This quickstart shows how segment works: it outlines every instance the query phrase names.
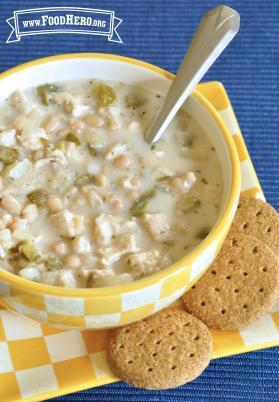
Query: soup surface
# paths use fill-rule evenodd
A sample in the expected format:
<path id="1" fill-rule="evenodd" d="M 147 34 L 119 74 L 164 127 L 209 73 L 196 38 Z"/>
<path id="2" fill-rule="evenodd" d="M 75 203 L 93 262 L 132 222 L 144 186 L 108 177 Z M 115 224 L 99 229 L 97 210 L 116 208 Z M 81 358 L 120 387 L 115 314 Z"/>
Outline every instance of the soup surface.
<path id="1" fill-rule="evenodd" d="M 162 140 L 152 145 L 145 143 L 144 134 L 162 101 L 161 96 L 137 87 L 132 87 L 119 83 L 103 83 L 93 80 L 66 81 L 14 92 L 0 107 L 0 263 L 2 268 L 30 280 L 63 287 L 97 287 L 110 286 L 135 280 L 162 270 L 185 255 L 204 239 L 217 220 L 222 192 L 222 173 L 215 149 L 197 123 L 181 110 L 174 119 Z"/>

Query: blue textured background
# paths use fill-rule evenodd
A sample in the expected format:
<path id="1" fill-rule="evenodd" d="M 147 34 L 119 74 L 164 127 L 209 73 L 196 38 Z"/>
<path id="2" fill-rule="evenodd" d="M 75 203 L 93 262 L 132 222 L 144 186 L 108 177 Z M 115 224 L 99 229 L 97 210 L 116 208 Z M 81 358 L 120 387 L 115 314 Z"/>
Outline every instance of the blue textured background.
<path id="1" fill-rule="evenodd" d="M 180 62 L 203 13 L 210 8 L 220 5 L 218 0 L 177 0 L 173 2 L 162 0 L 130 0 L 96 1 L 74 0 L 60 1 L 0 0 L 0 71 L 23 62 L 44 56 L 60 53 L 95 51 L 125 55 L 141 59 L 175 72 Z M 235 0 L 226 2 L 241 13 L 241 28 L 238 36 L 206 76 L 204 80 L 219 80 L 223 82 L 229 94 L 253 161 L 268 201 L 275 207 L 279 207 L 278 182 L 279 160 L 278 124 L 279 34 L 279 0 Z M 54 401 L 81 401 L 118 402 L 133 401 L 138 402 L 224 401 L 279 401 L 278 385 L 279 375 L 279 349 L 273 349 L 214 361 L 202 376 L 192 383 L 174 390 L 159 392 L 151 392 L 134 389 L 122 383 L 118 383 L 58 398 Z M 4 19 L 11 17 L 12 11 L 25 8 L 46 7 L 51 6 L 65 6 L 88 7 L 114 10 L 117 16 L 124 20 L 118 30 L 124 42 L 122 45 L 108 42 L 106 38 L 83 35 L 54 35 L 23 38 L 22 42 L 11 44 L 5 44 L 10 30 Z"/>

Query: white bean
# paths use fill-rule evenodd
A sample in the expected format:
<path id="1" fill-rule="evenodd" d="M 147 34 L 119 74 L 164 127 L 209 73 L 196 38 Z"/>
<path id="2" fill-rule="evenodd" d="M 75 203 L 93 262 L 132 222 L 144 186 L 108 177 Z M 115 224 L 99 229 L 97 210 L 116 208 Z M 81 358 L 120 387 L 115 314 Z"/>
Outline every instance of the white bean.
<path id="1" fill-rule="evenodd" d="M 56 115 L 52 115 L 47 118 L 43 124 L 43 126 L 42 126 L 46 131 L 46 132 L 50 133 L 54 133 L 60 126 L 60 118 Z"/>
<path id="2" fill-rule="evenodd" d="M 113 165 L 118 168 L 123 169 L 128 168 L 130 166 L 131 162 L 130 158 L 128 156 L 124 155 L 120 155 L 113 161 Z"/>
<path id="3" fill-rule="evenodd" d="M 111 174 L 112 170 L 111 166 L 107 164 L 103 166 L 101 171 L 102 173 L 102 174 L 106 175 L 106 176 Z"/>
<path id="4" fill-rule="evenodd" d="M 122 188 L 127 189 L 138 189 L 141 185 L 141 181 L 137 178 L 132 177 L 134 176 L 124 176 L 119 180 L 119 184 Z"/>
<path id="5" fill-rule="evenodd" d="M 71 129 L 75 131 L 75 133 L 79 134 L 84 130 L 85 126 L 84 122 L 83 122 L 80 120 L 72 120 L 70 123 L 70 125 Z"/>
<path id="6" fill-rule="evenodd" d="M 66 257 L 65 256 L 63 263 L 64 261 L 65 266 L 69 267 L 70 268 L 76 269 L 80 267 L 81 265 L 81 261 L 79 257 L 75 254 L 71 254 Z"/>
<path id="7" fill-rule="evenodd" d="M 16 218 L 15 218 L 10 226 L 10 229 L 13 231 L 20 229 L 18 230 L 25 230 L 27 227 L 28 221 L 26 219 Z"/>
<path id="8" fill-rule="evenodd" d="M 56 254 L 60 255 L 64 255 L 68 252 L 68 248 L 66 243 L 62 241 L 59 241 L 52 244 L 52 249 Z"/>
<path id="9" fill-rule="evenodd" d="M 85 201 L 84 197 L 80 196 L 77 196 L 73 203 L 73 205 L 84 206 L 86 203 L 86 199 Z"/>
<path id="10" fill-rule="evenodd" d="M 55 196 L 49 196 L 47 199 L 47 205 L 50 211 L 50 213 L 55 213 L 63 209 L 63 204 L 60 198 L 59 198 Z"/>
<path id="11" fill-rule="evenodd" d="M 109 181 L 107 177 L 103 175 L 100 174 L 95 176 L 95 181 L 96 185 L 101 187 L 105 187 L 107 186 Z"/>
<path id="12" fill-rule="evenodd" d="M 121 209 L 125 206 L 124 205 L 122 201 L 119 196 L 115 195 L 117 194 L 110 193 L 106 198 L 106 202 L 110 204 L 113 209 Z"/>
<path id="13" fill-rule="evenodd" d="M 94 190 L 90 190 L 92 191 L 88 191 L 87 195 L 89 204 L 93 207 L 99 206 L 103 204 L 103 200 L 101 196 Z"/>
<path id="14" fill-rule="evenodd" d="M 16 200 L 13 196 L 9 195 L 6 195 L 2 197 L 1 202 L 1 207 L 13 215 L 19 215 L 22 209 L 22 206 L 20 202 Z"/>
<path id="15" fill-rule="evenodd" d="M 96 127 L 100 128 L 99 127 L 103 126 L 104 122 L 104 118 L 99 115 L 95 114 L 88 114 L 83 117 L 83 121 L 87 124 Z"/>

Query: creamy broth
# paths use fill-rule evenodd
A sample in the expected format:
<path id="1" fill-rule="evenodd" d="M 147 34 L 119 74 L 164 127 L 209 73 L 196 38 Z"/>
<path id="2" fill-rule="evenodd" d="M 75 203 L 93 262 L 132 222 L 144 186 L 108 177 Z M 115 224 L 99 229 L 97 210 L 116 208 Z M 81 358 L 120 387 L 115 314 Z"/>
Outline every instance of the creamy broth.
<path id="1" fill-rule="evenodd" d="M 162 101 L 161 96 L 141 88 L 129 86 L 119 83 L 101 83 L 97 81 L 80 80 L 45 85 L 13 93 L 0 107 L 0 167 L 1 171 L 0 196 L 0 264 L 4 269 L 30 280 L 63 287 L 103 287 L 132 281 L 159 271 L 186 255 L 204 239 L 217 221 L 222 191 L 222 172 L 217 155 L 207 136 L 193 119 L 183 109 L 178 113 L 160 141 L 151 145 L 144 142 L 144 134 Z"/>

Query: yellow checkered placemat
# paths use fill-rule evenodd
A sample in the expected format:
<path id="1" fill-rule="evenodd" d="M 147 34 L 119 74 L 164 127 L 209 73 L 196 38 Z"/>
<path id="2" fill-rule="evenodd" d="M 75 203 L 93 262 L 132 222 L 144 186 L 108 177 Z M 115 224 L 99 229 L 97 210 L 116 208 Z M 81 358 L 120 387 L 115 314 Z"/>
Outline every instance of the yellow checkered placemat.
<path id="1" fill-rule="evenodd" d="M 117 380 L 110 372 L 106 362 L 105 351 L 109 334 L 109 330 L 92 331 L 88 330 L 80 331 L 76 330 L 70 331 L 57 330 L 40 324 L 28 318 L 0 308 L 0 402 L 17 401 L 39 401 L 60 395 L 112 382 Z M 279 303 L 273 310 L 272 314 L 266 316 L 256 323 L 240 331 L 212 331 L 214 343 L 214 358 L 222 357 L 254 350 L 279 345 Z M 211 102 L 225 122 L 232 134 L 239 154 L 242 179 L 242 194 L 264 199 L 260 186 L 228 97 L 222 84 L 214 82 L 199 85 L 198 90 Z"/>

